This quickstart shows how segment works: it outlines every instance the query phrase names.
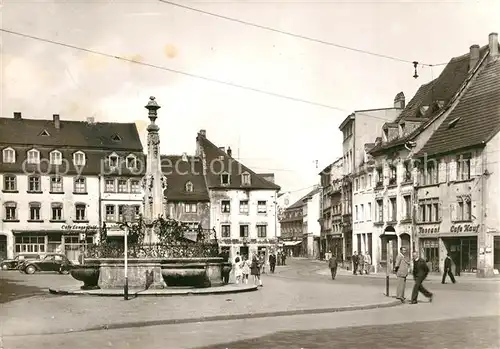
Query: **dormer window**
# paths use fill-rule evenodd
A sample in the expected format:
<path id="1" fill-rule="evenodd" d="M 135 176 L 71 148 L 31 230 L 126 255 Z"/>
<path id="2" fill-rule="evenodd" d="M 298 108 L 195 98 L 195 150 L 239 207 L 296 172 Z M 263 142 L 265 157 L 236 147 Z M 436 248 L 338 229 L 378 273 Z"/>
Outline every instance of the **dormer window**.
<path id="1" fill-rule="evenodd" d="M 84 166 L 86 161 L 84 152 L 78 151 L 73 154 L 73 162 L 75 166 Z"/>
<path id="2" fill-rule="evenodd" d="M 39 164 L 40 162 L 40 154 L 38 150 L 34 149 L 30 150 L 29 150 L 27 154 L 28 160 L 27 158 L 28 164 Z"/>
<path id="3" fill-rule="evenodd" d="M 400 134 L 403 135 L 404 135 L 405 131 L 405 123 L 400 123 Z"/>
<path id="4" fill-rule="evenodd" d="M 188 192 L 193 192 L 193 186 L 192 182 L 188 181 L 185 185 L 185 191 Z"/>
<path id="5" fill-rule="evenodd" d="M 127 168 L 130 169 L 136 169 L 137 167 L 137 158 L 133 155 L 129 155 L 126 160 Z"/>
<path id="6" fill-rule="evenodd" d="M 117 167 L 118 165 L 118 155 L 114 153 L 110 155 L 108 159 L 109 165 L 109 167 Z"/>
<path id="7" fill-rule="evenodd" d="M 15 163 L 15 153 L 14 149 L 10 148 L 7 148 L 3 150 L 3 163 Z"/>
<path id="8" fill-rule="evenodd" d="M 119 142 L 121 141 L 121 137 L 117 134 L 116 134 L 112 136 L 111 139 L 111 140 L 115 142 Z"/>
<path id="9" fill-rule="evenodd" d="M 225 173 L 221 174 L 221 184 L 224 185 L 229 185 L 230 183 L 230 175 L 228 173 Z"/>
<path id="10" fill-rule="evenodd" d="M 242 185 L 250 185 L 251 183 L 251 178 L 249 173 L 247 172 L 246 172 L 241 175 Z"/>
<path id="11" fill-rule="evenodd" d="M 61 165 L 62 163 L 62 153 L 59 151 L 55 150 L 50 153 L 50 164 L 53 165 Z"/>
<path id="12" fill-rule="evenodd" d="M 50 136 L 50 135 L 47 130 L 44 129 L 39 135 L 42 136 L 46 136 L 44 137 Z"/>

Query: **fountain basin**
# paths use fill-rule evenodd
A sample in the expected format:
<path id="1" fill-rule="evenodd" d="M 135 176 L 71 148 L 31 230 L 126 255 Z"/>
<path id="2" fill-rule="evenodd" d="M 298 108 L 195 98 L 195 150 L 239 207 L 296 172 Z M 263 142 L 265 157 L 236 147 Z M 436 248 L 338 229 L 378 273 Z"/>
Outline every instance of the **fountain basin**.
<path id="1" fill-rule="evenodd" d="M 84 283 L 80 288 L 83 290 L 94 290 L 100 288 L 98 284 L 100 272 L 100 266 L 97 262 L 93 264 L 88 264 L 75 266 L 71 269 L 70 273 L 72 277 Z"/>

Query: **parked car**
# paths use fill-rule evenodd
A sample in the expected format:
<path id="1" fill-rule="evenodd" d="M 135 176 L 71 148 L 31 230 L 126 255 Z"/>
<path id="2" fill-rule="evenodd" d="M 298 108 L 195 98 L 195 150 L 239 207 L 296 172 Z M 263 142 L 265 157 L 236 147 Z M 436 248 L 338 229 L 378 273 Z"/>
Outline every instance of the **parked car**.
<path id="1" fill-rule="evenodd" d="M 20 265 L 27 261 L 34 260 L 39 260 L 41 255 L 37 254 L 32 254 L 34 253 L 28 254 L 22 253 L 17 255 L 14 259 L 5 259 L 1 261 L 0 265 L 0 269 L 5 270 L 13 270 L 17 269 Z"/>
<path id="2" fill-rule="evenodd" d="M 61 274 L 67 274 L 71 269 L 73 265 L 68 259 L 65 255 L 56 253 L 47 253 L 44 258 L 40 260 L 36 260 L 28 261 L 22 264 L 19 268 L 20 271 L 29 274 L 33 274 L 36 272 L 57 272 Z"/>

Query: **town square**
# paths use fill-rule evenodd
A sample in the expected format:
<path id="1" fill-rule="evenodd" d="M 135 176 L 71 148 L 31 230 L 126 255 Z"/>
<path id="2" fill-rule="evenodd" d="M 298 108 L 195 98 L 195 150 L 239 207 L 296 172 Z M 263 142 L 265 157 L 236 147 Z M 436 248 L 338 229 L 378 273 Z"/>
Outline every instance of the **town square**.
<path id="1" fill-rule="evenodd" d="M 384 348 L 487 349 L 500 347 L 500 48 L 497 17 L 500 3 L 464 3 L 368 2 L 198 2 L 155 0 L 140 2 L 114 1 L 65 2 L 48 0 L 36 2 L 5 1 L 1 6 L 0 211 L 0 349 L 43 348 Z M 433 28 L 436 13 L 443 23 Z"/>

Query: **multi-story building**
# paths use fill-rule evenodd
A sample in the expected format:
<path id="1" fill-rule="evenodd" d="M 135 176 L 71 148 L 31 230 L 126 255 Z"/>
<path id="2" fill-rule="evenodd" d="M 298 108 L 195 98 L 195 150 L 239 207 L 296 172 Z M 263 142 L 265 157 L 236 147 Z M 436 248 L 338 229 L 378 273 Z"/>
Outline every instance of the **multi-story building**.
<path id="1" fill-rule="evenodd" d="M 2 189 L 0 196 L 1 213 L 0 234 L 3 238 L 0 242 L 1 250 L 5 250 L 7 257 L 11 258 L 18 253 L 44 253 L 54 251 L 64 252 L 72 260 L 78 260 L 81 246 L 80 233 L 85 233 L 86 242 L 94 242 L 101 221 L 100 212 L 100 178 L 105 158 L 114 151 L 119 152 L 125 148 L 131 148 L 138 151 L 142 150 L 135 124 L 105 123 L 95 123 L 92 119 L 85 122 L 60 120 L 59 115 L 53 115 L 52 120 L 26 119 L 17 111 L 12 118 L 0 118 L 0 144 L 1 152 L 0 173 Z"/>
<path id="2" fill-rule="evenodd" d="M 202 169 L 210 200 L 210 224 L 214 226 L 222 248 L 228 250 L 232 256 L 237 252 L 243 255 L 250 255 L 259 251 L 269 251 L 276 248 L 277 240 L 276 234 L 278 221 L 277 198 L 280 187 L 259 175 L 232 157 L 231 149 L 219 148 L 206 138 L 206 130 L 201 130 L 196 139 L 196 155 L 201 161 Z"/>
<path id="3" fill-rule="evenodd" d="M 387 122 L 392 122 L 401 112 L 404 107 L 405 98 L 403 93 L 398 93 L 394 100 L 394 106 L 390 108 L 385 108 L 355 111 L 344 120 L 339 127 L 340 130 L 343 134 L 343 179 L 341 188 L 342 192 L 342 225 L 344 237 L 344 249 L 346 254 L 345 258 L 350 260 L 353 250 L 352 242 L 353 232 L 352 220 L 353 210 L 352 202 L 353 198 L 353 190 L 352 175 L 356 173 L 363 162 L 365 158 L 365 144 L 369 143 L 372 139 L 373 130 L 381 129 L 382 125 Z"/>
<path id="4" fill-rule="evenodd" d="M 278 215 L 278 221 L 279 223 L 282 219 L 285 211 L 290 205 L 290 197 L 291 193 L 289 192 L 280 192 L 282 193 L 278 193 L 277 207 Z M 277 224 L 277 236 L 281 246 L 282 245 L 281 224 Z"/>
<path id="5" fill-rule="evenodd" d="M 443 120 L 423 146 L 415 155 L 419 162 L 419 177 L 416 190 L 417 216 L 417 230 L 416 234 L 417 248 L 425 254 L 436 270 L 442 270 L 445 256 L 449 254 L 454 262 L 457 272 L 477 272 L 477 276 L 487 277 L 498 274 L 500 255 L 500 201 L 499 196 L 500 168 L 500 59 L 497 33 L 489 35 L 489 43 L 485 53 L 481 55 L 478 45 L 471 48 L 471 65 L 469 75 L 470 81 L 449 112 L 443 115 Z"/>
<path id="6" fill-rule="evenodd" d="M 321 207 L 320 206 L 321 190 L 319 186 L 315 186 L 312 190 L 284 210 L 280 223 L 281 227 L 281 238 L 283 242 L 285 252 L 291 256 L 300 256 L 312 258 L 319 257 L 319 242 L 321 227 L 319 221 Z"/>
<path id="7" fill-rule="evenodd" d="M 188 237 L 192 240 L 196 240 L 199 227 L 205 232 L 213 228 L 210 223 L 210 198 L 203 174 L 203 166 L 200 158 L 188 155 L 185 153 L 181 155 L 170 155 L 161 157 L 162 170 L 167 179 L 167 189 L 165 189 L 165 196 L 167 199 L 167 215 L 185 224 L 189 227 Z"/>
<path id="8" fill-rule="evenodd" d="M 322 213 L 321 224 L 320 253 L 323 257 L 327 253 L 333 253 L 340 261 L 344 255 L 343 246 L 343 238 L 341 222 L 341 182 L 343 170 L 342 158 L 340 158 L 326 167 L 320 174 L 320 181 L 322 190 L 321 209 Z"/>
<path id="9" fill-rule="evenodd" d="M 438 78 L 421 87 L 398 118 L 392 123 L 384 124 L 382 136 L 376 139 L 375 146 L 369 153 L 374 157 L 376 165 L 373 175 L 375 183 L 375 193 L 374 204 L 375 212 L 374 223 L 375 235 L 383 238 L 383 242 L 377 250 L 380 265 L 384 267 L 388 264 L 393 264 L 399 247 L 403 246 L 416 250 L 414 226 L 418 219 L 415 215 L 415 206 L 418 202 L 415 198 L 414 185 L 433 185 L 435 180 L 434 175 L 437 171 L 437 167 L 428 167 L 429 175 L 417 178 L 417 170 L 412 162 L 413 154 L 419 151 L 431 136 L 442 124 L 445 119 L 456 105 L 463 94 L 469 87 L 470 83 L 479 67 L 478 63 L 485 58 L 488 47 L 473 45 L 468 54 L 452 58 Z M 439 270 L 435 255 L 438 247 L 435 242 L 428 241 L 427 258 L 430 262 L 433 270 Z"/>

